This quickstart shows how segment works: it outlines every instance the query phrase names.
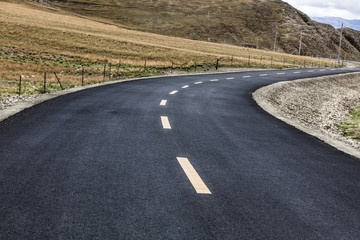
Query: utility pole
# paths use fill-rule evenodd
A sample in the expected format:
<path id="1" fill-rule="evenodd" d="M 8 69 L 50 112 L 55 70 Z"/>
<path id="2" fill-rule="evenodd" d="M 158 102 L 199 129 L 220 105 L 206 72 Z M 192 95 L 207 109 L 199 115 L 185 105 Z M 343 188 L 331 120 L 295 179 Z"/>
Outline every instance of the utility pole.
<path id="1" fill-rule="evenodd" d="M 342 41 L 343 31 L 343 24 L 342 22 L 341 31 L 339 44 L 338 55 L 338 60 L 337 58 L 339 64 L 340 62 L 341 48 Z"/>
<path id="2" fill-rule="evenodd" d="M 299 49 L 299 57 L 301 54 L 302 42 L 303 34 L 302 36 L 302 32 L 301 30 L 300 36 Z"/>
<path id="3" fill-rule="evenodd" d="M 275 34 L 274 47 L 274 51 L 276 51 L 277 37 L 277 32 L 275 29 Z"/>

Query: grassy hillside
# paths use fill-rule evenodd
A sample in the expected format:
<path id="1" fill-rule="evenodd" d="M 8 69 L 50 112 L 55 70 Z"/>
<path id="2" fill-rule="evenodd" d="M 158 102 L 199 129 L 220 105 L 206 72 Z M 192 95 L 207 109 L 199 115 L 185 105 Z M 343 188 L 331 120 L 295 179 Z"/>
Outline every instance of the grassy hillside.
<path id="1" fill-rule="evenodd" d="M 19 76 L 23 75 L 24 85 L 23 94 L 32 94 L 40 91 L 44 72 L 48 72 L 48 80 L 51 84 L 50 88 L 59 89 L 53 72 L 57 73 L 66 88 L 81 84 L 83 66 L 85 71 L 85 83 L 99 82 L 108 79 L 108 75 L 113 78 L 158 75 L 172 68 L 182 70 L 194 69 L 196 64 L 198 70 L 208 69 L 211 65 L 213 68 L 219 57 L 221 66 L 248 67 L 271 67 L 275 68 L 290 67 L 315 66 L 331 66 L 332 63 L 309 58 L 253 49 L 207 42 L 203 42 L 129 30 L 112 25 L 75 16 L 59 10 L 43 6 L 35 3 L 18 1 L 12 1 L 0 2 L 0 96 L 13 95 L 17 93 L 17 83 Z M 104 64 L 107 64 L 106 73 L 106 78 L 103 77 Z M 108 64 L 112 64 L 111 73 Z"/>
<path id="2" fill-rule="evenodd" d="M 170 36 L 183 37 L 199 40 L 209 40 L 217 42 L 224 42 L 239 45 L 243 44 L 256 46 L 255 38 L 259 38 L 261 47 L 272 49 L 272 41 L 268 41 L 268 28 L 273 29 L 278 20 L 282 17 L 282 11 L 283 7 L 281 1 L 225 0 L 203 0 L 199 1 L 187 0 L 109 0 L 65 0 L 61 1 L 45 0 L 46 3 L 68 11 L 91 17 L 99 17 L 129 28 L 163 34 Z"/>
<path id="3" fill-rule="evenodd" d="M 336 58 L 340 32 L 329 25 L 313 22 L 309 17 L 282 1 L 278 0 L 204 0 L 198 1 L 186 0 L 100 0 L 42 0 L 47 4 L 92 18 L 100 18 L 132 29 L 192 39 L 255 47 L 257 45 L 263 49 L 273 49 L 275 34 L 277 34 L 277 50 L 297 55 L 300 36 L 300 32 L 303 32 L 303 48 L 302 55 Z M 344 37 L 342 58 L 360 61 L 360 48 L 352 44 L 351 39 Z M 360 38 L 360 31 L 355 35 Z"/>

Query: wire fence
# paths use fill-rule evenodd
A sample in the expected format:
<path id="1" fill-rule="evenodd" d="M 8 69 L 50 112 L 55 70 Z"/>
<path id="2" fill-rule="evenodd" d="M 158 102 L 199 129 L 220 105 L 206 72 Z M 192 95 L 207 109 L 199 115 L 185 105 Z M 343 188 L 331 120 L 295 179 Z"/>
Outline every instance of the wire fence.
<path id="1" fill-rule="evenodd" d="M 10 73 L 5 69 L 0 74 L 0 97 L 4 97 L 18 95 L 27 95 L 47 93 L 70 88 L 109 81 L 137 77 L 144 77 L 153 76 L 183 72 L 204 72 L 213 70 L 215 71 L 224 68 L 275 68 L 279 69 L 283 68 L 318 67 L 337 67 L 340 65 L 335 63 L 331 64 L 324 62 L 312 60 L 291 60 L 284 58 L 281 60 L 270 57 L 266 57 L 254 58 L 249 55 L 247 58 L 232 57 L 222 58 L 214 58 L 212 62 L 200 63 L 195 60 L 183 63 L 173 61 L 163 62 L 160 64 L 156 61 L 144 60 L 142 64 L 122 64 L 120 60 L 118 63 L 93 63 L 80 66 L 63 68 L 62 70 L 49 68 L 45 71 L 24 71 L 24 73 L 19 69 Z"/>

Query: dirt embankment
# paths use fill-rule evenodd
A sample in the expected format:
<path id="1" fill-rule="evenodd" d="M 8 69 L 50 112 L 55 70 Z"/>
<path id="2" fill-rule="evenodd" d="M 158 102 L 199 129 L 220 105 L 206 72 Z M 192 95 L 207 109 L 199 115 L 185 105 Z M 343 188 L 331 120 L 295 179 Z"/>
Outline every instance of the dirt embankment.
<path id="1" fill-rule="evenodd" d="M 289 82 L 282 82 L 261 88 L 253 94 L 255 101 L 265 110 L 276 117 L 311 135 L 315 136 L 329 144 L 345 152 L 360 158 L 360 143 L 356 141 L 348 139 L 342 136 L 340 130 L 335 126 L 347 119 L 349 110 L 353 109 L 360 104 L 360 73 L 351 73 L 342 75 L 322 77 L 311 79 L 306 79 Z"/>

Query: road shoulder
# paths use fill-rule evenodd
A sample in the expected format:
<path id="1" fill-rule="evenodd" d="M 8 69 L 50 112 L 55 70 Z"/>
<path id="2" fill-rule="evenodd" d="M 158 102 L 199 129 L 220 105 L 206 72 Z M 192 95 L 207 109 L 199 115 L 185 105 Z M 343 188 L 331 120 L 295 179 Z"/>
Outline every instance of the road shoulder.
<path id="1" fill-rule="evenodd" d="M 260 88 L 253 93 L 253 97 L 257 104 L 267 112 L 275 117 L 300 130 L 319 139 L 328 144 L 348 154 L 360 158 L 360 144 L 353 140 L 347 139 L 341 135 L 339 130 L 336 129 L 336 124 L 341 122 L 346 116 L 348 111 L 357 106 L 360 102 L 360 87 L 358 83 L 360 77 L 360 73 L 345 74 L 304 79 L 287 82 L 280 82 Z"/>

